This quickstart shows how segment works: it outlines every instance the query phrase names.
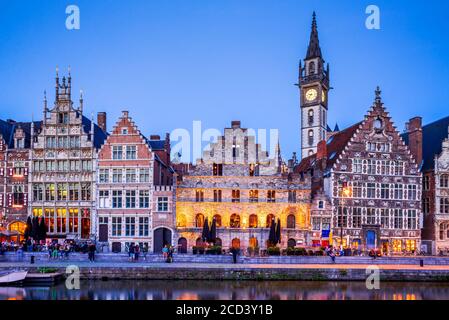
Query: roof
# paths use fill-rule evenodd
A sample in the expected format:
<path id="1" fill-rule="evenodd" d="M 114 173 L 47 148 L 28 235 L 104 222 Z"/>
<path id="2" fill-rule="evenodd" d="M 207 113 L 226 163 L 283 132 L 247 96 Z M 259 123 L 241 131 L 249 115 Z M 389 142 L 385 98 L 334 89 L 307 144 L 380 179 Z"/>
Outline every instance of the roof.
<path id="1" fill-rule="evenodd" d="M 24 148 L 30 148 L 31 142 L 31 126 L 32 122 L 17 122 L 10 120 L 5 121 L 0 119 L 0 133 L 4 137 L 5 142 L 9 149 L 14 149 L 14 133 L 17 128 L 21 128 L 25 134 L 25 139 Z M 42 121 L 34 121 L 34 127 L 35 133 L 39 131 L 41 127 Z"/>
<path id="2" fill-rule="evenodd" d="M 108 135 L 108 134 L 101 129 L 98 125 L 94 123 L 94 133 L 93 144 L 96 149 L 100 149 L 106 139 Z M 90 135 L 91 125 L 91 121 L 87 117 L 83 116 L 82 121 L 83 128 L 85 133 Z"/>
<path id="3" fill-rule="evenodd" d="M 330 169 L 335 163 L 339 156 L 355 133 L 358 128 L 362 122 L 361 121 L 345 129 L 340 131 L 329 138 L 326 146 L 327 150 L 327 154 L 326 169 Z M 301 162 L 295 167 L 294 172 L 298 173 L 302 173 L 307 171 L 313 168 L 317 155 L 316 153 L 301 160 Z"/>
<path id="4" fill-rule="evenodd" d="M 435 155 L 439 155 L 442 151 L 442 143 L 448 136 L 449 121 L 449 117 L 445 117 L 422 127 L 423 139 L 422 143 L 423 145 L 423 160 L 422 171 L 426 171 L 434 169 L 434 159 Z M 401 136 L 404 141 L 408 146 L 409 143 L 409 138 L 408 133 L 403 133 Z"/>
<path id="5" fill-rule="evenodd" d="M 147 138 L 147 142 L 149 146 L 150 146 L 152 150 L 164 150 L 165 148 L 165 140 L 148 140 Z"/>
<path id="6" fill-rule="evenodd" d="M 312 31 L 311 30 L 310 40 L 306 56 L 306 60 L 315 58 L 319 57 L 320 59 L 322 56 L 321 49 L 319 43 L 317 27 L 316 16 L 315 12 L 313 12 Z"/>

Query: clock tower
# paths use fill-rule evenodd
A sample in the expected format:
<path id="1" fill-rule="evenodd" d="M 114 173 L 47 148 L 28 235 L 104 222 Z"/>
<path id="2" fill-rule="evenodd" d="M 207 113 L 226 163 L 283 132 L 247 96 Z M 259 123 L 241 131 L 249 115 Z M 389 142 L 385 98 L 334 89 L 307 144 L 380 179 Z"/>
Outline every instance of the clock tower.
<path id="1" fill-rule="evenodd" d="M 319 43 L 316 16 L 314 11 L 313 16 L 312 27 L 309 44 L 306 56 L 304 60 L 304 67 L 300 60 L 298 85 L 300 92 L 301 120 L 301 154 L 303 158 L 317 152 L 317 146 L 320 140 L 326 140 L 329 83 L 329 64 L 324 68 L 325 62 L 322 56 L 321 49 Z"/>

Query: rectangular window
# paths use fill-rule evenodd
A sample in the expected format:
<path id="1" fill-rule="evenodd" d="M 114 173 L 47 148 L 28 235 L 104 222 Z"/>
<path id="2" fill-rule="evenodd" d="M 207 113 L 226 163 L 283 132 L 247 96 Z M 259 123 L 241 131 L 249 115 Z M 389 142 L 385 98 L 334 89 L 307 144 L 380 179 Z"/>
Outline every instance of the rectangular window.
<path id="1" fill-rule="evenodd" d="M 403 162 L 399 161 L 395 161 L 394 164 L 394 175 L 398 176 L 403 175 L 404 167 L 404 166 Z"/>
<path id="2" fill-rule="evenodd" d="M 218 164 L 214 163 L 213 166 L 213 175 L 216 176 L 222 176 L 223 174 L 223 166 L 222 164 Z"/>
<path id="3" fill-rule="evenodd" d="M 109 208 L 109 191 L 107 190 L 100 190 L 99 193 L 99 207 L 102 208 Z"/>
<path id="4" fill-rule="evenodd" d="M 381 199 L 389 199 L 390 197 L 390 185 L 388 184 L 381 184 Z"/>
<path id="5" fill-rule="evenodd" d="M 394 199 L 397 200 L 402 200 L 403 198 L 403 185 L 401 184 L 395 184 L 394 187 Z"/>
<path id="6" fill-rule="evenodd" d="M 352 223 L 352 227 L 355 228 L 361 228 L 362 222 L 362 209 L 357 207 L 355 208 L 353 208 Z"/>
<path id="7" fill-rule="evenodd" d="M 368 162 L 368 172 L 366 173 L 374 175 L 376 174 L 376 161 L 371 159 L 369 159 Z"/>
<path id="8" fill-rule="evenodd" d="M 142 237 L 147 237 L 149 234 L 149 218 L 147 217 L 139 217 L 139 236 Z"/>
<path id="9" fill-rule="evenodd" d="M 390 174 L 390 170 L 389 161 L 383 160 L 380 163 L 380 174 L 384 176 Z"/>
<path id="10" fill-rule="evenodd" d="M 375 225 L 376 223 L 376 212 L 374 208 L 367 208 L 367 224 L 370 225 Z"/>
<path id="11" fill-rule="evenodd" d="M 121 183 L 122 181 L 122 169 L 113 169 L 113 183 Z"/>
<path id="12" fill-rule="evenodd" d="M 102 183 L 108 183 L 109 181 L 109 169 L 100 169 L 99 172 L 99 182 Z"/>
<path id="13" fill-rule="evenodd" d="M 360 159 L 353 159 L 353 163 L 352 170 L 353 168 L 353 173 L 362 173 L 363 165 L 362 160 Z"/>
<path id="14" fill-rule="evenodd" d="M 13 205 L 16 206 L 20 206 L 24 205 L 24 186 L 22 185 L 13 185 Z"/>
<path id="15" fill-rule="evenodd" d="M 231 201 L 234 202 L 240 202 L 240 190 L 232 190 L 231 193 L 232 196 Z"/>
<path id="16" fill-rule="evenodd" d="M 82 160 L 81 162 L 82 170 L 85 171 L 91 171 L 92 169 L 92 162 L 89 160 Z"/>
<path id="17" fill-rule="evenodd" d="M 214 202 L 221 202 L 222 200 L 222 190 L 213 190 L 214 196 Z"/>
<path id="18" fill-rule="evenodd" d="M 126 217 L 125 220 L 125 236 L 131 236 L 131 237 L 135 236 L 135 217 Z"/>
<path id="19" fill-rule="evenodd" d="M 387 229 L 390 227 L 389 209 L 380 209 L 381 219 L 381 227 Z"/>
<path id="20" fill-rule="evenodd" d="M 352 196 L 355 198 L 362 198 L 363 187 L 363 183 L 359 182 L 353 182 L 352 185 Z"/>
<path id="21" fill-rule="evenodd" d="M 267 193 L 267 202 L 270 203 L 274 203 L 276 201 L 275 190 L 268 190 Z"/>
<path id="22" fill-rule="evenodd" d="M 445 214 L 449 213 L 449 198 L 440 198 L 440 213 L 447 213 Z"/>
<path id="23" fill-rule="evenodd" d="M 112 217 L 112 236 L 121 236 L 122 234 L 122 218 L 120 217 Z"/>
<path id="24" fill-rule="evenodd" d="M 68 187 L 69 189 L 69 200 L 74 201 L 78 201 L 79 199 L 79 184 L 77 183 L 69 183 Z"/>
<path id="25" fill-rule="evenodd" d="M 45 200 L 48 201 L 54 201 L 55 199 L 55 184 L 51 183 L 52 184 L 46 184 L 45 187 Z"/>
<path id="26" fill-rule="evenodd" d="M 294 190 L 289 190 L 288 193 L 288 202 L 291 203 L 296 203 L 296 191 Z"/>
<path id="27" fill-rule="evenodd" d="M 312 220 L 312 230 L 317 230 L 315 231 L 321 230 L 321 218 L 317 217 L 313 217 Z"/>
<path id="28" fill-rule="evenodd" d="M 67 199 L 68 192 L 67 188 L 67 184 L 62 183 L 58 183 L 57 186 L 57 193 L 58 195 L 57 200 L 60 201 L 66 201 Z"/>
<path id="29" fill-rule="evenodd" d="M 131 160 L 137 159 L 136 158 L 136 146 L 126 146 L 126 159 Z"/>
<path id="30" fill-rule="evenodd" d="M 112 146 L 112 159 L 117 160 L 121 160 L 123 155 L 123 146 Z"/>
<path id="31" fill-rule="evenodd" d="M 90 201 L 91 199 L 91 184 L 89 183 L 81 183 L 81 200 L 86 201 Z"/>
<path id="32" fill-rule="evenodd" d="M 402 229 L 403 227 L 403 213 L 402 209 L 394 209 L 394 228 L 397 229 Z"/>
<path id="33" fill-rule="evenodd" d="M 122 191 L 120 190 L 113 190 L 112 193 L 112 208 L 122 208 Z"/>
<path id="34" fill-rule="evenodd" d="M 196 190 L 196 202 L 203 202 L 204 200 L 204 191 L 202 190 Z"/>
<path id="35" fill-rule="evenodd" d="M 250 190 L 249 193 L 249 202 L 254 202 L 252 203 L 258 202 L 258 190 Z"/>
<path id="36" fill-rule="evenodd" d="M 139 171 L 139 182 L 142 183 L 149 182 L 149 168 L 140 168 Z"/>
<path id="37" fill-rule="evenodd" d="M 408 185 L 407 189 L 408 191 L 408 200 L 417 200 L 417 186 L 415 185 Z"/>
<path id="38" fill-rule="evenodd" d="M 417 221 L 416 210 L 408 210 L 407 221 L 407 229 L 412 230 L 418 229 L 417 228 Z"/>
<path id="39" fill-rule="evenodd" d="M 428 190 L 430 189 L 430 177 L 426 175 L 426 176 L 423 177 L 423 190 L 427 191 Z"/>
<path id="40" fill-rule="evenodd" d="M 33 184 L 33 197 L 34 201 L 42 201 L 43 199 L 43 185 L 41 184 Z"/>
<path id="41" fill-rule="evenodd" d="M 126 169 L 126 182 L 129 183 L 135 183 L 136 181 L 136 169 Z"/>
<path id="42" fill-rule="evenodd" d="M 149 190 L 140 190 L 139 193 L 139 207 L 142 208 L 149 208 Z"/>
<path id="43" fill-rule="evenodd" d="M 338 208 L 337 227 L 341 227 L 345 228 L 347 227 L 348 217 L 348 209 L 347 207 L 341 208 L 343 207 L 338 207 Z"/>
<path id="44" fill-rule="evenodd" d="M 126 208 L 135 208 L 136 206 L 136 191 L 134 190 L 126 190 Z"/>
<path id="45" fill-rule="evenodd" d="M 158 211 L 161 212 L 167 212 L 168 210 L 168 197 L 158 197 Z"/>
<path id="46" fill-rule="evenodd" d="M 376 184 L 374 183 L 367 183 L 367 198 L 373 199 L 376 198 Z"/>

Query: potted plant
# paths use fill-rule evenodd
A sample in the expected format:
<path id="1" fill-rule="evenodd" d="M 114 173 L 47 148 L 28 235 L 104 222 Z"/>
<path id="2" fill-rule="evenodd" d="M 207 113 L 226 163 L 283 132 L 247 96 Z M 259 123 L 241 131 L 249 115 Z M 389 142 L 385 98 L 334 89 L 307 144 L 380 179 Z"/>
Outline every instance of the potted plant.
<path id="1" fill-rule="evenodd" d="M 267 254 L 271 256 L 279 256 L 280 254 L 280 248 L 278 247 L 269 247 L 267 250 Z"/>

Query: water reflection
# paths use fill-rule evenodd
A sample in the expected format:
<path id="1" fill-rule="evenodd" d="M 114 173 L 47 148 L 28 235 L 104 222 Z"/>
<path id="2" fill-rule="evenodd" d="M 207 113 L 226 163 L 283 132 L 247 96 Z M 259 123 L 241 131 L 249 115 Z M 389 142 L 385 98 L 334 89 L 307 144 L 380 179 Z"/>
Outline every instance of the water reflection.
<path id="1" fill-rule="evenodd" d="M 277 281 L 266 282 L 246 281 L 128 281 L 111 281 L 87 281 L 81 282 L 81 290 L 66 290 L 64 283 L 54 287 L 34 287 L 18 288 L 8 287 L 0 288 L 0 300 L 152 300 L 268 300 L 406 300 L 449 299 L 449 283 L 381 283 L 381 290 L 367 290 L 363 282 L 333 282 Z"/>

